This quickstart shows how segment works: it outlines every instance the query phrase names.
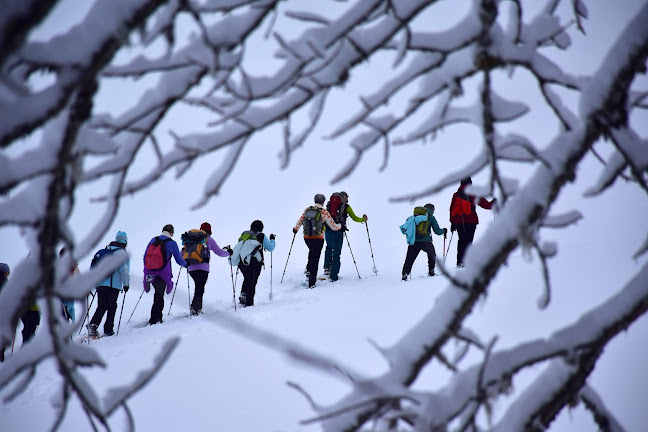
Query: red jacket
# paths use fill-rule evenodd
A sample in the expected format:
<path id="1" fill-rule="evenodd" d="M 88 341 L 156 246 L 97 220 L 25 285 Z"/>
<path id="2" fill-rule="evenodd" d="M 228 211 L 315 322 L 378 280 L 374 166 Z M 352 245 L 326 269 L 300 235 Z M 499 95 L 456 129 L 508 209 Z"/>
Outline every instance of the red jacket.
<path id="1" fill-rule="evenodd" d="M 491 209 L 496 199 L 489 201 L 482 197 L 478 198 L 472 195 L 465 194 L 463 191 L 469 185 L 461 185 L 453 195 L 450 207 L 450 222 L 454 224 L 464 224 L 462 223 L 478 224 L 479 222 L 475 203 L 485 209 Z M 471 203 L 470 213 L 465 215 L 457 214 L 453 215 L 453 211 L 457 205 L 457 200 L 460 200 L 460 195 L 466 196 Z"/>

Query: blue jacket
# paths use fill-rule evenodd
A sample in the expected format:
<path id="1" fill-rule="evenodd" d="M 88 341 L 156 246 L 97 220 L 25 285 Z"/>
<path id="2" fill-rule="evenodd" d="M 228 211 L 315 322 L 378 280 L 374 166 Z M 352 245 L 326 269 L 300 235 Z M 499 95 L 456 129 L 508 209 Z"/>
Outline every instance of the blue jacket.
<path id="1" fill-rule="evenodd" d="M 111 250 L 115 251 L 112 255 L 122 254 L 126 256 L 126 260 L 113 274 L 109 276 L 105 279 L 100 282 L 97 286 L 101 286 L 110 287 L 121 290 L 123 286 L 130 286 L 130 279 L 129 275 L 130 271 L 130 260 L 126 251 L 122 248 L 118 246 L 113 245 L 114 242 L 107 247 Z"/>
<path id="2" fill-rule="evenodd" d="M 400 226 L 401 232 L 406 235 L 406 238 L 408 245 L 412 245 L 415 243 L 416 239 L 415 235 L 416 225 L 426 219 L 426 215 L 420 215 L 416 216 L 412 215 L 407 219 L 405 223 Z"/>

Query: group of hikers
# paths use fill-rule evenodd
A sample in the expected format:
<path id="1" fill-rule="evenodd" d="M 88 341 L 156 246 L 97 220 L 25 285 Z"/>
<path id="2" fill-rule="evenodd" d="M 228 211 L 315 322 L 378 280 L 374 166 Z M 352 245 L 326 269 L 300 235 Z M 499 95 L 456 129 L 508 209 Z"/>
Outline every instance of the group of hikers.
<path id="1" fill-rule="evenodd" d="M 202 313 L 203 297 L 209 274 L 211 253 L 228 260 L 244 276 L 238 303 L 244 307 L 253 306 L 257 282 L 264 264 L 264 251 L 272 252 L 275 248 L 275 234 L 265 235 L 263 222 L 255 219 L 248 230 L 243 232 L 235 246 L 220 247 L 212 237 L 211 225 L 206 221 L 197 229 L 191 230 L 181 235 L 182 250 L 173 238 L 175 229 L 170 223 L 164 226 L 160 235 L 153 237 L 148 244 L 143 257 L 144 266 L 143 289 L 147 294 L 153 286 L 154 296 L 148 324 L 163 323 L 164 295 L 172 293 L 174 287 L 171 257 L 181 267 L 185 267 L 196 285 L 190 307 L 192 317 Z M 314 196 L 314 204 L 304 210 L 293 228 L 294 237 L 302 227 L 304 241 L 309 251 L 305 273 L 308 289 L 316 286 L 320 258 L 325 241 L 324 274 L 332 283 L 339 279 L 340 259 L 348 217 L 358 223 L 367 223 L 367 215 L 357 216 L 350 205 L 348 192 L 334 192 L 325 207 L 326 197 L 319 193 Z M 121 265 L 96 286 L 97 308 L 86 327 L 89 337 L 99 337 L 98 328 L 105 315 L 103 336 L 114 336 L 114 323 L 119 292 L 128 292 L 130 285 L 130 261 L 126 248 L 129 240 L 125 231 L 118 231 L 114 241 L 96 253 L 90 267 L 96 267 L 105 256 L 120 256 Z M 408 281 L 415 260 L 422 250 L 428 255 L 428 276 L 435 276 L 436 254 L 431 235 L 446 236 L 448 229 L 440 227 L 434 215 L 435 206 L 429 203 L 421 207 L 416 207 L 413 213 L 399 229 L 406 235 L 408 246 L 401 277 L 403 281 Z M 466 193 L 465 189 L 472 184 L 471 177 L 464 178 L 452 198 L 450 209 L 451 232 L 458 233 L 457 268 L 463 268 L 466 249 L 472 244 L 478 222 L 476 205 L 489 210 L 497 203 L 495 198 L 491 201 Z M 40 321 L 36 302 L 21 315 L 23 344 L 33 336 Z M 63 316 L 74 322 L 74 301 L 65 299 L 62 304 Z M 0 291 L 10 274 L 8 264 L 0 263 Z M 78 266 L 73 264 L 70 273 L 79 272 Z M 87 306 L 87 319 L 91 306 Z"/>

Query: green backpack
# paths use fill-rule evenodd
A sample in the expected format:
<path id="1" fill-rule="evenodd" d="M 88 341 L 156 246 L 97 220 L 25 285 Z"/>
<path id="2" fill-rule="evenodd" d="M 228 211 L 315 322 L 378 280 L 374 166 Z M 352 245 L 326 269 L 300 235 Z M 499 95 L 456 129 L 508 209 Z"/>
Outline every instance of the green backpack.
<path id="1" fill-rule="evenodd" d="M 428 231 L 429 227 L 427 215 L 428 215 L 428 210 L 424 207 L 418 206 L 413 210 L 414 217 L 422 215 L 426 216 L 425 220 L 420 222 L 416 226 L 416 230 L 415 234 L 417 238 L 419 238 L 428 235 Z"/>

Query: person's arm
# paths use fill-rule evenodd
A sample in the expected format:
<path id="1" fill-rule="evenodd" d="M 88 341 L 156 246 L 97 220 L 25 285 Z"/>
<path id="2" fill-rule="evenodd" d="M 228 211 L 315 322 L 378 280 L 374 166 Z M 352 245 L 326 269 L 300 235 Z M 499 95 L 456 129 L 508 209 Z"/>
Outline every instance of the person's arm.
<path id="1" fill-rule="evenodd" d="M 497 201 L 497 199 L 495 198 L 489 202 L 489 201 L 482 197 L 478 201 L 478 205 L 481 207 L 485 209 L 489 209 L 490 210 Z"/>
<path id="2" fill-rule="evenodd" d="M 129 286 L 130 284 L 130 259 L 127 257 L 125 262 L 121 265 L 119 270 L 120 274 L 120 278 L 123 286 Z M 127 256 L 128 254 L 125 250 L 122 250 Z"/>
<path id="3" fill-rule="evenodd" d="M 446 233 L 446 230 L 440 228 L 436 219 L 432 214 L 431 217 L 431 225 L 433 230 L 435 234 L 440 235 L 442 235 Z"/>
<path id="4" fill-rule="evenodd" d="M 181 254 L 178 246 L 176 242 L 172 240 L 171 240 L 167 242 L 167 246 L 171 251 L 176 263 L 182 267 L 187 267 L 187 263 L 183 258 Z"/>
<path id="5" fill-rule="evenodd" d="M 350 205 L 347 205 L 346 209 L 347 213 L 355 222 L 362 223 L 366 221 L 366 217 L 360 217 L 356 216 L 353 210 Z"/>
<path id="6" fill-rule="evenodd" d="M 263 248 L 271 252 L 275 249 L 276 244 L 274 239 L 272 240 L 271 241 L 267 235 L 264 235 L 263 242 Z"/>
<path id="7" fill-rule="evenodd" d="M 296 224 L 293 229 L 293 232 L 297 232 L 301 226 L 303 222 L 303 219 L 305 215 L 306 209 L 302 214 L 298 220 Z"/>
<path id="8" fill-rule="evenodd" d="M 335 231 L 341 230 L 342 226 L 342 225 L 334 221 L 330 214 L 326 209 L 322 209 L 321 217 L 322 217 L 324 221 L 329 227 Z"/>
<path id="9" fill-rule="evenodd" d="M 220 248 L 213 238 L 211 236 L 207 237 L 207 244 L 210 250 L 220 257 L 228 257 L 229 253 L 226 251 Z"/>

